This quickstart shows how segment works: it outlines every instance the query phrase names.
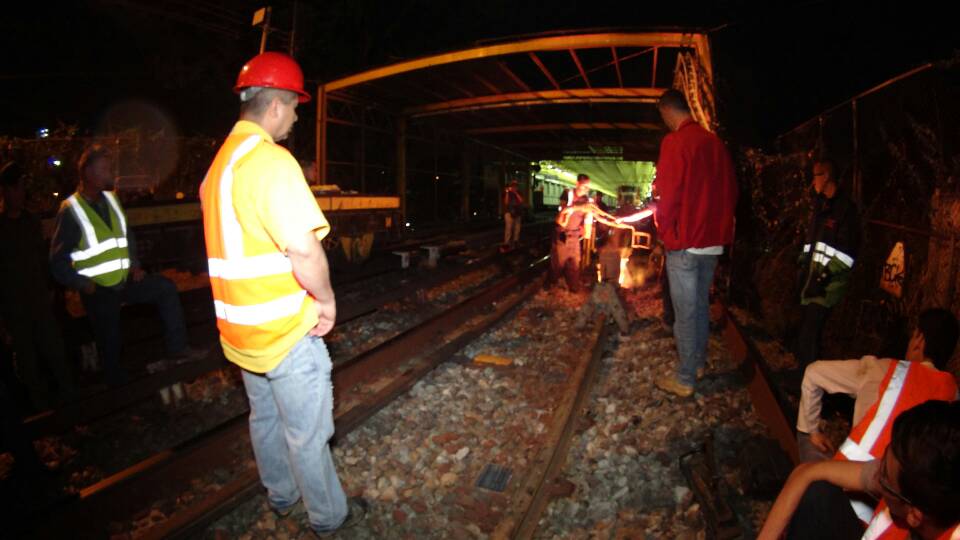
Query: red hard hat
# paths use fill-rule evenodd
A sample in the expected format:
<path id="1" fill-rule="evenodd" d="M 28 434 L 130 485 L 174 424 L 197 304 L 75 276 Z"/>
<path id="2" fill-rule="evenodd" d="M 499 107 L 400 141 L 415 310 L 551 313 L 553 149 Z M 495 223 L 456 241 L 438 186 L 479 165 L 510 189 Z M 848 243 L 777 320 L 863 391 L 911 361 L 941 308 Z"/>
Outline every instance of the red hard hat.
<path id="1" fill-rule="evenodd" d="M 295 92 L 299 95 L 299 103 L 307 102 L 312 98 L 303 88 L 304 79 L 302 71 L 296 61 L 288 55 L 277 52 L 264 52 L 249 60 L 243 67 L 238 76 L 234 90 L 237 94 L 243 89 L 249 87 L 263 87 L 283 89 Z"/>

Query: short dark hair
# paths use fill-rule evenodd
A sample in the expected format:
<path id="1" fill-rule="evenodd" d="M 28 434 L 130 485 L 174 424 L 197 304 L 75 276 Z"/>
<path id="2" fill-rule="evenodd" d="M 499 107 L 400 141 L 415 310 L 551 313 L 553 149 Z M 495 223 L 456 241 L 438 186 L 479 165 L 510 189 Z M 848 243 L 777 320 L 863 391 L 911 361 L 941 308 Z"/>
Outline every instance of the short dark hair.
<path id="1" fill-rule="evenodd" d="M 13 186 L 20 182 L 25 173 L 22 168 L 16 161 L 9 161 L 0 168 L 0 186 L 8 187 L 9 186 Z"/>
<path id="2" fill-rule="evenodd" d="M 581 173 L 577 175 L 577 183 L 579 184 L 585 182 L 589 182 L 590 180 L 590 176 L 584 173 Z"/>
<path id="3" fill-rule="evenodd" d="M 923 336 L 925 341 L 924 356 L 930 359 L 938 369 L 944 370 L 952 355 L 960 335 L 960 325 L 954 315 L 949 310 L 938 308 L 932 308 L 921 312 L 918 318 L 917 329 Z"/>
<path id="4" fill-rule="evenodd" d="M 689 113 L 690 109 L 687 100 L 682 92 L 674 88 L 670 88 L 663 93 L 659 99 L 657 106 L 660 108 L 668 108 L 683 112 Z"/>
<path id="5" fill-rule="evenodd" d="M 901 467 L 898 479 L 901 493 L 937 526 L 948 527 L 960 521 L 960 402 L 951 402 L 932 400 L 916 406 L 898 416 L 893 425 L 890 448 Z"/>
<path id="6" fill-rule="evenodd" d="M 274 98 L 279 98 L 285 105 L 297 100 L 298 95 L 294 92 L 277 88 L 264 88 L 247 88 L 242 91 L 241 95 L 241 104 L 240 109 L 241 115 L 259 117 L 265 112 Z M 251 95 L 245 100 L 242 99 L 250 91 Z"/>
<path id="7" fill-rule="evenodd" d="M 112 158 L 112 152 L 107 146 L 97 143 L 95 143 L 87 147 L 78 161 L 78 172 L 81 179 L 85 178 L 85 172 L 88 166 L 98 159 L 103 158 Z"/>

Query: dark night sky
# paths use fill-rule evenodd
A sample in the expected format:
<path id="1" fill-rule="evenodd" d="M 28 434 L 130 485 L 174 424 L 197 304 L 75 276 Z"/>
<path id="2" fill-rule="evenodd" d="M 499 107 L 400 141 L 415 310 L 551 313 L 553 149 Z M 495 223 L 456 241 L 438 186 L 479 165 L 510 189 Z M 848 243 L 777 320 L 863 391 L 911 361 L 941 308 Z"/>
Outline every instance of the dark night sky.
<path id="1" fill-rule="evenodd" d="M 714 29 L 711 35 L 722 108 L 729 136 L 754 144 L 768 140 L 822 110 L 925 61 L 950 58 L 960 46 L 960 39 L 944 9 L 928 1 L 784 2 L 765 1 L 665 2 L 556 1 L 551 3 L 498 0 L 453 2 L 418 0 L 332 0 L 317 2 L 298 2 L 297 53 L 310 79 L 327 79 L 400 59 L 467 46 L 476 40 L 561 29 L 687 27 Z M 55 126 L 57 121 L 79 125 L 86 133 L 102 129 L 112 108 L 134 99 L 164 113 L 179 134 L 222 136 L 235 118 L 236 106 L 229 90 L 239 68 L 259 46 L 259 30 L 249 27 L 250 15 L 262 3 L 246 0 L 97 0 L 85 2 L 34 2 L 5 10 L 3 44 L 7 61 L 0 75 L 0 134 L 28 135 L 39 126 Z M 277 0 L 274 4 L 276 25 L 290 29 L 293 0 Z M 282 36 L 270 41 L 270 48 L 286 48 Z"/>

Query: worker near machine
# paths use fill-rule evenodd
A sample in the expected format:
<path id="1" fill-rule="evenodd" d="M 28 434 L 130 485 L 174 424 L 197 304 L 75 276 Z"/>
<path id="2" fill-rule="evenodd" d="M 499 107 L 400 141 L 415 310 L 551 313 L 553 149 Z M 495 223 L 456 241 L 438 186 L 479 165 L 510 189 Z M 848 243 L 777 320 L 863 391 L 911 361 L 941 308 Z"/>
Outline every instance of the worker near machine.
<path id="1" fill-rule="evenodd" d="M 818 358 L 823 329 L 833 307 L 839 303 L 845 294 L 851 271 L 856 258 L 860 235 L 859 211 L 856 205 L 840 188 L 837 181 L 836 165 L 830 158 L 822 158 L 813 163 L 811 187 L 814 194 L 803 251 L 799 257 L 802 317 L 795 350 L 797 360 L 801 367 L 805 367 Z"/>
<path id="2" fill-rule="evenodd" d="M 552 287 L 563 273 L 569 291 L 575 293 L 581 290 L 580 277 L 581 239 L 584 235 L 590 218 L 590 213 L 584 209 L 576 207 L 592 203 L 590 195 L 590 177 L 585 174 L 578 174 L 576 188 L 566 190 L 561 197 L 561 209 L 555 218 L 554 237 L 551 252 L 550 266 L 545 286 Z"/>
<path id="3" fill-rule="evenodd" d="M 328 442 L 334 432 L 330 357 L 322 337 L 332 330 L 336 317 L 336 302 L 330 279 L 328 262 L 320 242 L 331 229 L 305 181 L 302 170 L 289 151 L 276 143 L 288 137 L 297 118 L 297 106 L 311 98 L 304 90 L 302 69 L 289 55 L 267 51 L 251 59 L 240 71 L 235 88 L 240 98 L 240 117 L 218 152 L 200 189 L 209 272 L 221 342 L 226 358 L 242 368 L 242 377 L 250 405 L 250 436 L 259 472 L 271 507 L 281 516 L 288 515 L 301 499 L 313 531 L 323 536 L 357 523 L 365 513 L 363 500 L 347 499 L 338 478 Z"/>
<path id="4" fill-rule="evenodd" d="M 112 385 L 124 384 L 130 377 L 121 363 L 120 311 L 123 304 L 150 303 L 156 305 L 164 327 L 164 340 L 168 359 L 175 362 L 189 361 L 201 358 L 206 352 L 189 346 L 179 297 L 175 284 L 160 274 L 148 274 L 141 268 L 136 255 L 135 239 L 121 204 L 114 192 L 113 156 L 107 147 L 95 143 L 86 149 L 78 162 L 79 182 L 77 190 L 62 203 L 56 218 L 56 228 L 50 245 L 50 268 L 55 279 L 64 286 L 77 290 L 95 335 L 98 351 L 106 371 L 107 382 Z"/>

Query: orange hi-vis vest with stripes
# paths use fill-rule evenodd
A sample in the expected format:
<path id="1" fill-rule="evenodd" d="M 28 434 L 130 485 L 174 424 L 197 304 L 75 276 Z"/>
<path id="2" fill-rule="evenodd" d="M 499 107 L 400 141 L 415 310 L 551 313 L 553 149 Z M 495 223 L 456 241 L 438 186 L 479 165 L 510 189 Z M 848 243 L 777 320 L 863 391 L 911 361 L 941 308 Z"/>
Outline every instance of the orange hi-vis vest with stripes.
<path id="1" fill-rule="evenodd" d="M 908 540 L 912 537 L 910 531 L 899 526 L 895 523 L 885 502 L 881 501 L 867 528 L 864 533 L 861 540 Z M 940 534 L 937 540 L 960 540 L 960 523 Z"/>
<path id="2" fill-rule="evenodd" d="M 893 422 L 901 413 L 915 406 L 930 400 L 951 401 L 957 399 L 957 383 L 952 375 L 919 362 L 901 361 L 892 362 L 880 386 L 879 398 L 854 428 L 841 446 L 835 458 L 844 460 L 865 462 L 881 458 L 890 441 Z"/>
<path id="3" fill-rule="evenodd" d="M 226 140 L 216 156 L 201 187 L 201 200 L 210 280 L 218 327 L 222 340 L 238 351 L 256 351 L 270 348 L 282 340 L 300 339 L 303 335 L 292 335 L 303 326 L 305 316 L 314 313 L 313 300 L 296 280 L 290 260 L 275 243 L 248 233 L 248 228 L 255 225 L 255 209 L 241 207 L 233 194 L 235 175 L 239 167 L 256 152 L 265 150 L 261 145 L 273 145 L 260 131 L 235 129 Z M 240 365 L 246 369 L 260 371 L 273 367 Z M 247 220 L 242 224 L 238 216 Z"/>
<path id="4" fill-rule="evenodd" d="M 881 459 L 890 441 L 894 421 L 901 413 L 927 401 L 934 400 L 951 401 L 957 399 L 957 384 L 952 375 L 920 362 L 900 360 L 891 363 L 880 385 L 879 398 L 866 413 L 861 420 L 852 430 L 833 459 L 864 462 Z M 865 522 L 869 522 L 874 512 L 872 504 L 851 495 L 851 504 L 858 517 Z"/>

